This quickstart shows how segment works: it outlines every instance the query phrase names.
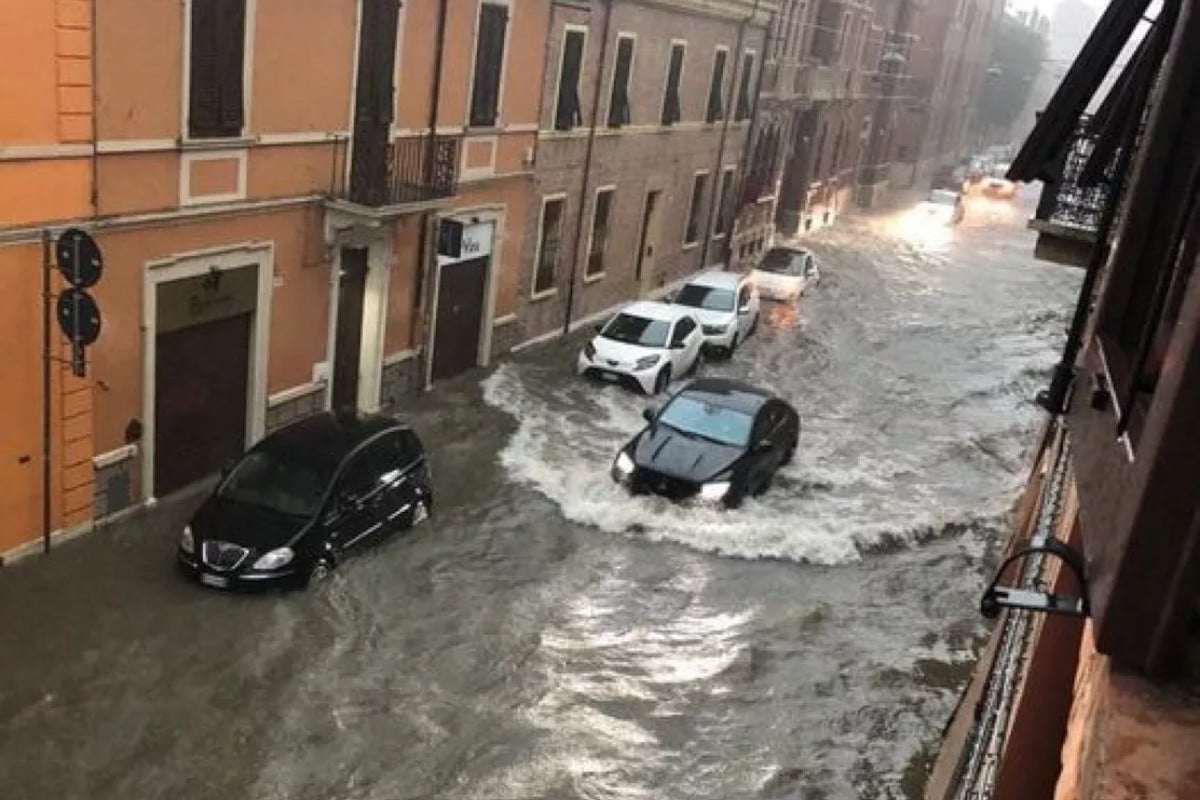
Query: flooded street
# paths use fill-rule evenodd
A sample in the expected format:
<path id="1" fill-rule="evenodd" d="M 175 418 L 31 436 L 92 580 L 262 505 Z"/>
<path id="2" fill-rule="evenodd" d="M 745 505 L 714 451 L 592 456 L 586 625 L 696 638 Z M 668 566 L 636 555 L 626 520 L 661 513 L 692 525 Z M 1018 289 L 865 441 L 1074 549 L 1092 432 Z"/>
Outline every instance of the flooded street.
<path id="1" fill-rule="evenodd" d="M 646 399 L 580 382 L 569 372 L 580 338 L 539 348 L 415 400 L 407 416 L 432 451 L 437 511 L 429 525 L 343 565 L 331 582 L 310 593 L 231 597 L 184 583 L 172 568 L 178 532 L 196 501 L 178 503 L 0 571 L 0 786 L 8 800 L 90 798 L 450 799 L 888 798 L 910 796 L 920 786 L 923 752 L 937 740 L 985 630 L 976 608 L 987 565 L 998 547 L 1040 416 L 1031 400 L 1057 358 L 1082 273 L 1032 260 L 1033 241 L 1017 208 L 973 208 L 967 224 L 946 238 L 915 235 L 894 216 L 844 221 L 810 241 L 822 269 L 822 283 L 791 312 L 777 306 L 732 361 L 707 364 L 701 373 L 740 377 L 771 387 L 793 402 L 804 420 L 798 455 L 767 494 L 734 513 L 680 509 L 657 499 L 624 497 L 607 472 L 616 448 L 640 428 Z"/>

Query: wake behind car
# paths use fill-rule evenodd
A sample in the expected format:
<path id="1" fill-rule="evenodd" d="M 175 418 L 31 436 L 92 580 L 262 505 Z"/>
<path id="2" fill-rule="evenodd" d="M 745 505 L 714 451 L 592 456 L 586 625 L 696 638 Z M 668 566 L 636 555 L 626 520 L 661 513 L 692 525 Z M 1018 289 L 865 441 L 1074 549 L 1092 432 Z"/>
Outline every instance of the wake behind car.
<path id="1" fill-rule="evenodd" d="M 738 381 L 714 378 L 694 380 L 656 413 L 647 409 L 645 416 L 649 424 L 618 453 L 612 467 L 612 478 L 635 493 L 655 493 L 674 500 L 695 500 L 707 504 L 736 508 L 746 497 L 766 491 L 779 467 L 792 461 L 798 444 L 801 420 L 795 409 L 774 394 Z"/>
<path id="2" fill-rule="evenodd" d="M 702 273 L 693 278 L 679 290 L 672 301 L 677 305 L 689 308 L 702 326 L 706 348 L 729 356 L 757 329 L 760 310 L 759 297 L 749 276 L 716 268 Z"/>
<path id="3" fill-rule="evenodd" d="M 639 301 L 626 307 L 599 329 L 598 334 L 585 345 L 577 359 L 577 372 L 585 376 L 618 383 L 649 395 L 664 392 L 673 377 L 689 373 L 697 366 L 703 341 L 699 323 L 687 308 L 659 302 Z"/>
<path id="4" fill-rule="evenodd" d="M 776 246 L 768 250 L 758 265 L 751 273 L 751 278 L 761 298 L 786 302 L 794 302 L 811 286 L 816 284 L 819 279 L 819 273 L 813 255 L 803 248 L 781 247 Z"/>
<path id="5" fill-rule="evenodd" d="M 326 576 L 345 555 L 379 541 L 395 530 L 411 527 L 427 519 L 433 504 L 430 469 L 422 443 L 412 430 L 388 417 L 328 412 L 308 417 L 271 434 L 245 453 L 226 473 L 183 531 L 177 557 L 185 571 L 205 585 L 221 588 L 244 588 L 274 585 L 303 585 Z"/>

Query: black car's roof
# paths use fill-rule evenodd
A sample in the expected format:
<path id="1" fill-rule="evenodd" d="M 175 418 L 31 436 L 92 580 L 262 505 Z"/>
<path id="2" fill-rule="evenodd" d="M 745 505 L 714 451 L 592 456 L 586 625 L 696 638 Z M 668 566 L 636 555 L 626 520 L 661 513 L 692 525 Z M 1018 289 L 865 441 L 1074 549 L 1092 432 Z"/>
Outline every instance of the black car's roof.
<path id="1" fill-rule="evenodd" d="M 750 414 L 756 413 L 766 402 L 774 397 L 772 393 L 749 384 L 731 379 L 710 377 L 694 380 L 679 393 L 692 396 L 704 402 L 722 406 Z"/>
<path id="2" fill-rule="evenodd" d="M 340 412 L 326 411 L 305 418 L 271 434 L 263 440 L 260 446 L 271 449 L 278 449 L 297 454 L 306 453 L 339 463 L 363 442 L 386 430 L 406 428 L 403 424 L 389 417 L 351 412 Z"/>

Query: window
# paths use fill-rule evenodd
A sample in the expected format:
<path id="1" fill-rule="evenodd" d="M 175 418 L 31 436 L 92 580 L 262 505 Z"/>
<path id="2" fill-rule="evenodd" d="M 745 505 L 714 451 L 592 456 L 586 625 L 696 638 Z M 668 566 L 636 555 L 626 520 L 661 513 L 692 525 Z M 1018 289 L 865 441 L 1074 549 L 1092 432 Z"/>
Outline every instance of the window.
<path id="1" fill-rule="evenodd" d="M 859 24 L 859 28 L 853 66 L 856 69 L 861 68 L 863 63 L 863 56 L 867 40 L 868 26 L 867 19 L 862 19 Z"/>
<path id="2" fill-rule="evenodd" d="M 715 229 L 712 238 L 719 238 L 726 235 L 731 216 L 730 205 L 732 201 L 733 184 L 735 179 L 735 168 L 727 167 L 723 170 L 720 180 L 716 213 Z"/>
<path id="3" fill-rule="evenodd" d="M 582 123 L 581 108 L 578 89 L 585 43 L 586 31 L 568 28 L 565 32 L 561 59 L 555 119 L 555 129 L 562 131 L 570 130 Z"/>
<path id="4" fill-rule="evenodd" d="M 672 346 L 677 347 L 683 346 L 687 339 L 696 328 L 695 324 L 689 317 L 685 317 L 676 323 L 674 333 L 671 340 Z"/>
<path id="5" fill-rule="evenodd" d="M 707 173 L 697 173 L 695 176 L 688 213 L 684 241 L 684 245 L 692 245 L 698 242 L 700 233 L 699 226 L 707 178 Z"/>
<path id="6" fill-rule="evenodd" d="M 589 241 L 588 256 L 585 268 L 585 277 L 592 278 L 602 275 L 605 271 L 605 263 L 604 259 L 608 233 L 612 197 L 614 192 L 613 188 L 605 188 L 597 191 L 594 204 L 591 237 Z"/>
<path id="7" fill-rule="evenodd" d="M 492 127 L 496 125 L 499 111 L 499 95 L 501 74 L 503 63 L 508 12 L 507 6 L 484 2 L 480 7 L 469 120 L 470 125 L 476 127 Z"/>
<path id="8" fill-rule="evenodd" d="M 564 212 L 565 198 L 552 198 L 544 201 L 543 205 L 533 290 L 533 297 L 543 296 L 555 290 L 555 277 L 561 249 L 561 231 Z"/>
<path id="9" fill-rule="evenodd" d="M 608 127 L 618 128 L 631 122 L 631 105 L 629 93 L 634 53 L 635 39 L 631 36 L 618 36 L 617 48 L 608 114 Z"/>
<path id="10" fill-rule="evenodd" d="M 742 65 L 735 117 L 735 121 L 745 121 L 751 116 L 751 81 L 754 68 L 755 57 L 753 52 L 747 52 L 743 54 Z"/>
<path id="11" fill-rule="evenodd" d="M 724 74 L 728 51 L 724 48 L 718 48 L 715 53 L 706 116 L 706 121 L 711 124 L 724 118 L 723 96 L 724 92 Z"/>
<path id="12" fill-rule="evenodd" d="M 800 58 L 803 53 L 803 41 L 807 34 L 807 25 L 805 21 L 807 8 L 805 3 L 800 3 L 797 8 L 795 18 L 792 24 L 791 37 L 791 55 L 796 59 Z"/>
<path id="13" fill-rule="evenodd" d="M 680 89 L 686 45 L 681 43 L 673 43 L 671 49 L 666 84 L 661 114 L 661 124 L 666 125 L 671 125 L 681 120 L 681 110 Z"/>
<path id="14" fill-rule="evenodd" d="M 846 60 L 846 48 L 851 26 L 851 15 L 847 11 L 843 16 L 841 24 L 838 33 L 838 38 L 834 57 L 844 65 Z"/>
<path id="15" fill-rule="evenodd" d="M 245 26 L 245 0 L 192 0 L 191 11 L 188 133 L 191 138 L 235 137 L 241 135 L 244 121 L 244 97 L 243 93 Z"/>

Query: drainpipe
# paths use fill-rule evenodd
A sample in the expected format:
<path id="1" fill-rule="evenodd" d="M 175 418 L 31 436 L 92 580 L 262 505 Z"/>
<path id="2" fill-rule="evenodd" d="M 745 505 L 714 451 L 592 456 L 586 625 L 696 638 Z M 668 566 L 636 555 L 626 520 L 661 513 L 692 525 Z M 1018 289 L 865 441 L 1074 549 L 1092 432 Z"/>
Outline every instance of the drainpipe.
<path id="1" fill-rule="evenodd" d="M 90 47 L 91 51 L 91 101 L 92 112 L 91 127 L 91 176 L 90 199 L 92 217 L 98 216 L 98 196 L 99 192 L 98 183 L 98 94 L 99 90 L 98 81 L 98 62 L 99 58 L 97 50 L 98 40 L 97 2 L 93 2 L 91 9 Z"/>
<path id="2" fill-rule="evenodd" d="M 595 76 L 589 127 L 582 178 L 582 189 L 574 227 L 574 256 L 571 261 L 566 307 L 562 332 L 563 337 L 569 334 L 573 313 L 573 307 L 577 280 L 577 270 L 582 240 L 582 230 L 587 202 L 597 125 L 599 102 L 601 91 L 611 23 L 613 0 L 605 0 L 605 13 L 597 72 Z"/>
<path id="3" fill-rule="evenodd" d="M 431 248 L 429 243 L 434 234 L 435 213 L 427 211 L 421 214 L 417 259 L 417 271 L 413 294 L 413 304 L 410 316 L 410 346 L 414 346 L 427 315 L 420 312 L 426 304 L 428 274 L 436 258 L 436 248 Z M 432 182 L 436 149 L 436 133 L 440 107 L 440 97 L 448 4 L 449 0 L 439 0 L 434 57 L 434 66 L 430 88 L 430 110 L 428 120 L 428 137 L 425 150 L 424 179 L 428 185 Z M 419 379 L 417 386 L 424 388 L 427 363 L 428 341 L 422 340 L 417 363 Z"/>
<path id="4" fill-rule="evenodd" d="M 740 22 L 735 49 L 735 73 L 736 85 L 731 85 L 731 103 L 722 125 L 714 173 L 719 179 L 723 174 L 723 159 L 730 124 L 737 111 L 736 107 L 741 81 L 740 68 L 744 62 L 743 49 L 746 28 L 758 13 L 761 0 L 755 0 L 753 10 Z M 753 87 L 754 93 L 750 116 L 751 121 L 745 145 L 750 147 L 757 117 L 758 98 L 761 87 L 762 64 L 765 63 L 766 53 L 762 52 L 756 61 L 758 68 L 758 79 Z M 701 247 L 700 269 L 706 268 L 710 242 L 716 217 L 720 214 L 720 208 L 711 208 Z M 767 39 L 764 35 L 762 51 L 766 51 Z M 719 196 L 715 198 L 718 204 L 721 198 Z M 751 87 L 747 83 L 749 92 Z"/>

